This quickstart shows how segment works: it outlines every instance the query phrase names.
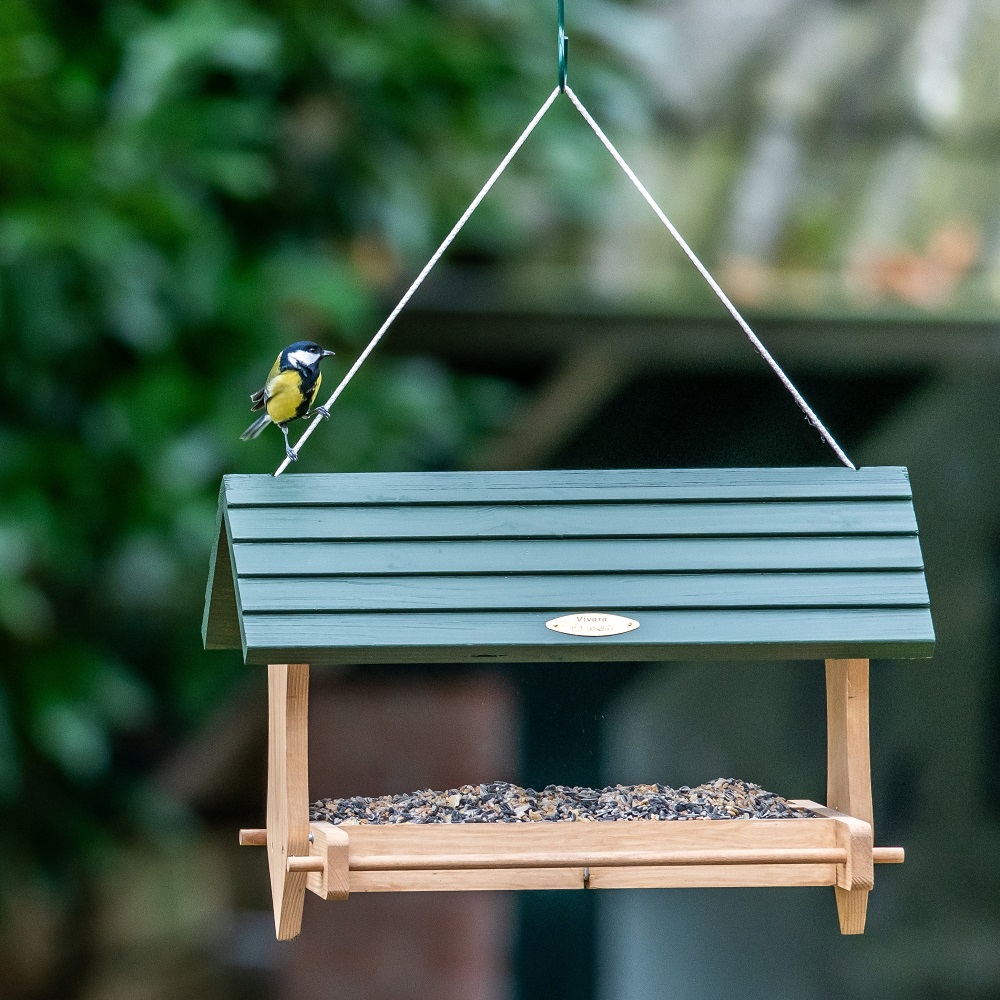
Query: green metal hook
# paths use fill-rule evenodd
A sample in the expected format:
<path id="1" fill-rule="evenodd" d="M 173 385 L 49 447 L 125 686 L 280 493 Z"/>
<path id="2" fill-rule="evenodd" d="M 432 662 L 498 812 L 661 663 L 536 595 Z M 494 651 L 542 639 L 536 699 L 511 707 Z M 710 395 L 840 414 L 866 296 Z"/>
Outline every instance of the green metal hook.
<path id="1" fill-rule="evenodd" d="M 558 32 L 557 36 L 558 52 L 558 85 L 560 92 L 565 92 L 567 81 L 568 46 L 569 40 L 564 27 L 564 0 L 558 0 Z"/>

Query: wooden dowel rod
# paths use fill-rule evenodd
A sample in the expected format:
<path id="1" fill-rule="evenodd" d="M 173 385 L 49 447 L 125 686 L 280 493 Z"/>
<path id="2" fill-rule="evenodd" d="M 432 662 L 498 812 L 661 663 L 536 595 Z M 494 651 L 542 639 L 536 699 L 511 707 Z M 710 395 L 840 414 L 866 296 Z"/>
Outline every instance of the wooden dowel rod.
<path id="1" fill-rule="evenodd" d="M 351 871 L 395 871 L 477 869 L 654 866 L 661 865 L 832 864 L 846 863 L 847 851 L 843 848 L 808 848 L 799 850 L 783 849 L 733 849 L 727 850 L 635 852 L 603 851 L 532 852 L 528 853 L 506 852 L 502 854 L 383 855 L 351 856 L 350 867 Z"/>
<path id="2" fill-rule="evenodd" d="M 873 850 L 873 863 L 882 863 L 897 864 L 904 863 L 905 857 L 904 848 L 898 847 L 875 847 Z"/>
<path id="3" fill-rule="evenodd" d="M 239 832 L 239 842 L 240 846 L 267 846 L 267 833 L 266 829 L 241 829 Z"/>
<path id="4" fill-rule="evenodd" d="M 477 855 L 418 858 L 403 856 L 377 856 L 356 858 L 350 867 L 355 870 L 421 870 L 463 868 L 614 866 L 640 866 L 646 864 L 742 864 L 765 863 L 785 864 L 808 863 L 843 863 L 846 857 L 844 849 L 762 850 L 735 850 L 722 852 L 677 852 L 619 855 L 611 852 L 546 854 L 543 858 L 537 855 Z M 902 864 L 906 857 L 902 847 L 874 847 L 873 862 L 877 864 Z M 266 829 L 244 829 L 239 831 L 240 846 L 266 846 L 267 834 Z M 289 858 L 289 871 L 323 871 L 323 863 L 320 857 Z"/>
<path id="5" fill-rule="evenodd" d="M 287 872 L 317 872 L 322 873 L 325 868 L 323 857 L 299 856 L 290 856 L 287 860 Z"/>

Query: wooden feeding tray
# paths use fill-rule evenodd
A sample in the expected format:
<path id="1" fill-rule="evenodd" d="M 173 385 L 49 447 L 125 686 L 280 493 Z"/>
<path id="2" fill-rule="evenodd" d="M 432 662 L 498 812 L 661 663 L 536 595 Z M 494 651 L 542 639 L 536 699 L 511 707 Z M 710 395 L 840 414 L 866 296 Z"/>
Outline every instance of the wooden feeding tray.
<path id="1" fill-rule="evenodd" d="M 908 478 L 903 468 L 821 468 L 321 475 L 225 477 L 221 493 L 219 539 L 210 568 L 203 637 L 208 648 L 242 648 L 247 663 L 269 664 L 269 768 L 266 830 L 241 831 L 241 844 L 267 844 L 277 937 L 293 938 L 300 929 L 305 888 L 333 900 L 353 892 L 414 890 L 835 885 L 842 932 L 863 932 L 874 863 L 903 860 L 901 848 L 874 848 L 868 733 L 868 657 L 929 657 L 934 637 Z M 310 822 L 306 756 L 308 664 L 406 662 L 691 660 L 826 659 L 828 754 L 827 803 L 793 802 L 816 814 L 808 818 L 719 820 L 356 825 Z"/>

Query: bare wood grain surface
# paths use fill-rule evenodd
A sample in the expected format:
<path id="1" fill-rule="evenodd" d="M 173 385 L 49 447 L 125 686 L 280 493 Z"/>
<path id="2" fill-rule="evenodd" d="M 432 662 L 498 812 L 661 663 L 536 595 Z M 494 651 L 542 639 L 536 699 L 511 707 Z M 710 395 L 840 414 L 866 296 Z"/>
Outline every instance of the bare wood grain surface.
<path id="1" fill-rule="evenodd" d="M 582 868 L 561 868 L 557 869 L 516 869 L 435 871 L 431 870 L 382 872 L 370 871 L 350 872 L 350 889 L 351 893 L 370 892 L 519 890 L 546 889 L 583 889 L 584 873 Z"/>
<path id="2" fill-rule="evenodd" d="M 659 821 L 500 823 L 355 825 L 338 827 L 348 835 L 350 868 L 355 869 L 386 855 L 407 856 L 417 861 L 447 854 L 455 857 L 532 855 L 536 857 L 571 852 L 685 852 L 700 851 L 837 849 L 837 821 L 828 818 L 800 819 L 691 820 Z"/>
<path id="3" fill-rule="evenodd" d="M 869 737 L 869 661 L 865 659 L 827 660 L 826 667 L 828 744 L 827 805 L 873 827 Z M 838 876 L 836 895 L 841 932 L 845 934 L 862 934 L 865 926 L 868 893 L 873 878 L 870 859 L 858 861 L 857 887 L 845 888 L 853 881 L 846 871 Z M 861 843 L 855 843 L 854 857 L 864 853 Z"/>
<path id="4" fill-rule="evenodd" d="M 309 817 L 307 757 L 308 664 L 270 664 L 268 668 L 269 717 L 267 817 L 267 846 L 276 933 L 278 940 L 287 940 L 297 936 L 301 928 L 306 876 L 304 872 L 287 872 L 288 857 L 309 854 Z"/>
<path id="5" fill-rule="evenodd" d="M 716 865 L 669 867 L 589 868 L 589 889 L 642 888 L 695 888 L 801 886 L 827 886 L 835 884 L 836 864 L 756 864 L 752 865 Z"/>

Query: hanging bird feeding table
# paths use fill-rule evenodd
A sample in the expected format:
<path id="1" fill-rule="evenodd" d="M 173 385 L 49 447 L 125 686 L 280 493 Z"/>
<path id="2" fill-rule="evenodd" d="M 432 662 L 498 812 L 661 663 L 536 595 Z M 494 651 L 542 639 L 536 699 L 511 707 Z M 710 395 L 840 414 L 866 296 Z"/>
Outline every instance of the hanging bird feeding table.
<path id="1" fill-rule="evenodd" d="M 863 932 L 874 863 L 903 861 L 901 848 L 874 847 L 868 728 L 868 659 L 930 657 L 934 636 L 908 476 L 902 467 L 365 474 L 225 477 L 221 491 L 218 539 L 211 562 L 203 630 L 207 648 L 241 648 L 246 662 L 269 667 L 269 755 L 266 829 L 241 831 L 241 843 L 267 846 L 277 935 L 284 940 L 299 933 L 305 889 L 332 900 L 358 892 L 420 890 L 833 885 L 843 933 Z M 309 664 L 564 662 L 570 684 L 574 663 L 679 660 L 826 660 L 828 754 L 827 803 L 795 802 L 809 818 L 719 820 L 350 825 L 311 822 L 307 769 L 307 697 Z"/>
<path id="2" fill-rule="evenodd" d="M 370 891 L 718 886 L 835 886 L 841 931 L 862 933 L 875 863 L 903 861 L 901 848 L 874 846 L 868 727 L 869 659 L 930 657 L 934 636 L 908 477 L 905 468 L 856 468 L 567 83 L 567 39 L 559 0 L 558 83 L 272 476 L 226 476 L 221 490 L 218 538 L 211 563 L 203 631 L 207 648 L 241 648 L 247 664 L 268 665 L 269 737 L 266 829 L 240 831 L 240 843 L 267 846 L 277 937 L 287 940 L 299 932 L 306 888 L 330 900 Z M 282 475 L 554 102 L 565 94 L 843 465 L 837 468 Z M 310 664 L 563 662 L 572 683 L 572 663 L 679 660 L 826 660 L 828 744 L 827 803 L 794 801 L 797 818 L 364 825 L 348 826 L 310 820 L 307 762 L 308 673 Z"/>

